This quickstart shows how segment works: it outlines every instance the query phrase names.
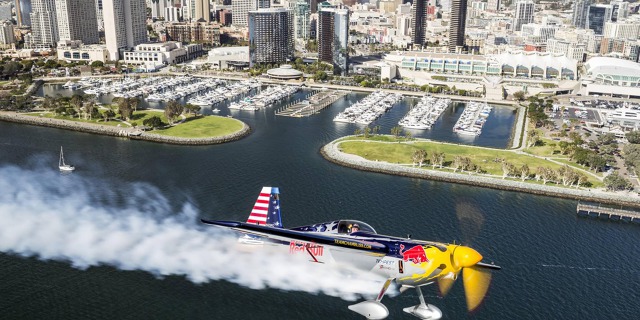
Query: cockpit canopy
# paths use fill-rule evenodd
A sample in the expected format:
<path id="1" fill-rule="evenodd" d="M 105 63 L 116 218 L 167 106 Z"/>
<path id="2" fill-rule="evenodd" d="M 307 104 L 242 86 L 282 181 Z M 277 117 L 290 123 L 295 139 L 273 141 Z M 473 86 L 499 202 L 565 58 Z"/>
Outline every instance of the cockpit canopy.
<path id="1" fill-rule="evenodd" d="M 361 221 L 353 220 L 340 220 L 338 223 L 338 232 L 336 233 L 343 234 L 349 234 L 353 232 L 359 232 L 378 233 L 370 225 Z"/>
<path id="2" fill-rule="evenodd" d="M 335 221 L 315 224 L 314 225 L 304 226 L 293 228 L 291 230 L 310 232 L 330 233 L 335 234 L 349 234 L 353 232 L 364 232 L 376 234 L 375 229 L 368 224 L 361 221 L 355 220 L 339 220 Z M 353 227 L 357 226 L 357 228 Z"/>

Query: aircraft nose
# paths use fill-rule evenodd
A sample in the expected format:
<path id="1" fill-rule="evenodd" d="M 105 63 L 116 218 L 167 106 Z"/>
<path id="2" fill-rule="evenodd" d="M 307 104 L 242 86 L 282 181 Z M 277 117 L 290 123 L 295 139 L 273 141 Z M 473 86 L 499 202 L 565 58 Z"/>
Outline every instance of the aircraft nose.
<path id="1" fill-rule="evenodd" d="M 470 267 L 474 265 L 482 260 L 482 255 L 475 250 L 469 247 L 463 246 L 459 246 L 454 249 L 453 256 L 453 261 L 455 265 L 459 268 Z"/>

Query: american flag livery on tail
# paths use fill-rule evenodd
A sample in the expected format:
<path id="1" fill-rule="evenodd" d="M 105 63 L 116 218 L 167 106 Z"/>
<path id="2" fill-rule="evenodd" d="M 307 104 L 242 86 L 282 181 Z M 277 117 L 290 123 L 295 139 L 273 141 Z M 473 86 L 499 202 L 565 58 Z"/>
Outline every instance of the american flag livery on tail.
<path id="1" fill-rule="evenodd" d="M 275 187 L 263 187 L 247 220 L 247 223 L 254 224 L 272 226 L 282 228 L 279 194 L 279 188 Z"/>

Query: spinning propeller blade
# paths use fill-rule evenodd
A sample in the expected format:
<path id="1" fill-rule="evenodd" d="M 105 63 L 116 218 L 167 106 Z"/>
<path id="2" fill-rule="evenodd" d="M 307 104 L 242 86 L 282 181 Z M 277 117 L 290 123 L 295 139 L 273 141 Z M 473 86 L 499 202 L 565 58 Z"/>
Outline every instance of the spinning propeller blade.
<path id="1" fill-rule="evenodd" d="M 463 268 L 462 274 L 466 300 L 468 309 L 470 312 L 476 310 L 477 308 L 482 302 L 488 290 L 491 279 L 491 275 L 490 271 L 482 268 L 472 267 Z"/>
<path id="2" fill-rule="evenodd" d="M 441 277 L 437 281 L 440 293 L 441 298 L 442 297 L 446 296 L 452 287 L 455 281 L 454 279 Z"/>

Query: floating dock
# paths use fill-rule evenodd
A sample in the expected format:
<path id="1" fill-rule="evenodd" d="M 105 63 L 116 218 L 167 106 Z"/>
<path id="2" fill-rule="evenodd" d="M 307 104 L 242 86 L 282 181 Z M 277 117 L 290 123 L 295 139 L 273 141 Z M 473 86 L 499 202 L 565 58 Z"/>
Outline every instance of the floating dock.
<path id="1" fill-rule="evenodd" d="M 577 215 L 583 217 L 589 217 L 598 218 L 606 220 L 625 222 L 640 224 L 640 212 L 633 211 L 621 209 L 604 207 L 592 205 L 584 204 L 577 204 Z"/>
<path id="2" fill-rule="evenodd" d="M 331 90 L 327 89 L 318 91 L 307 99 L 300 102 L 290 104 L 276 111 L 275 115 L 294 117 L 307 117 L 316 113 L 330 105 L 347 94 L 347 91 L 337 90 Z"/>

